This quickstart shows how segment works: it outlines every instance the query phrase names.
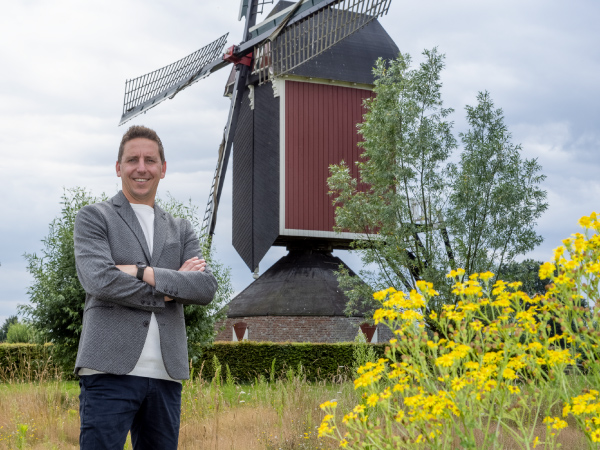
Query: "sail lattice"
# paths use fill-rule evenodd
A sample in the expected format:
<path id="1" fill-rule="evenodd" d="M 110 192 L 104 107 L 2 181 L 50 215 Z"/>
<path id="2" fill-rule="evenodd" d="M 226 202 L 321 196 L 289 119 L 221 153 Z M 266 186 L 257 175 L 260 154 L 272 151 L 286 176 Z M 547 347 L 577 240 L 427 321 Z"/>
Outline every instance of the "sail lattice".
<path id="1" fill-rule="evenodd" d="M 166 99 L 171 98 L 179 91 L 209 74 L 210 63 L 220 58 L 227 39 L 228 33 L 214 41 L 182 59 L 162 68 L 136 78 L 126 81 L 123 112 L 120 124 L 151 108 Z"/>
<path id="2" fill-rule="evenodd" d="M 292 21 L 277 35 L 257 46 L 255 50 L 255 59 L 253 72 L 258 74 L 261 82 L 290 71 L 325 51 L 377 18 L 387 14 L 391 0 L 338 0 L 331 3 L 326 7 L 304 17 L 300 20 Z"/>

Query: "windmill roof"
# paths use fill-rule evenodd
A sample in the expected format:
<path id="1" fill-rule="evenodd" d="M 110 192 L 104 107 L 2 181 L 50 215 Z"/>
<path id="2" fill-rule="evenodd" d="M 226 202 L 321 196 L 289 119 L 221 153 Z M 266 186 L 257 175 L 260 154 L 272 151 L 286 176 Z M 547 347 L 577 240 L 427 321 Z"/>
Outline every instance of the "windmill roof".
<path id="1" fill-rule="evenodd" d="M 308 250 L 292 250 L 278 261 L 229 303 L 227 317 L 274 316 L 345 316 L 344 311 L 348 299 L 340 288 L 334 271 L 338 271 L 340 265 L 347 267 L 343 261 L 327 252 Z M 362 318 L 362 313 L 356 315 Z M 349 268 L 350 273 L 354 274 Z"/>
<path id="2" fill-rule="evenodd" d="M 374 20 L 368 24 L 319 55 L 287 73 L 300 76 L 326 79 L 364 84 L 374 84 L 373 68 L 378 58 L 386 60 L 397 59 L 399 52 L 398 47 L 378 21 Z"/>

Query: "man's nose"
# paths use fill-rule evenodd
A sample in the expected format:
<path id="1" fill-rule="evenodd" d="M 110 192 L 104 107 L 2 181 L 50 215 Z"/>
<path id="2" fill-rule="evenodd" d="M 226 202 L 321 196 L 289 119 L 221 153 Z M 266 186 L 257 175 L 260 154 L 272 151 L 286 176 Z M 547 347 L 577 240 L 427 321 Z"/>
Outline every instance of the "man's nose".
<path id="1" fill-rule="evenodd" d="M 140 160 L 137 165 L 136 169 L 138 172 L 142 172 L 142 173 L 146 171 L 145 161 L 141 160 Z"/>

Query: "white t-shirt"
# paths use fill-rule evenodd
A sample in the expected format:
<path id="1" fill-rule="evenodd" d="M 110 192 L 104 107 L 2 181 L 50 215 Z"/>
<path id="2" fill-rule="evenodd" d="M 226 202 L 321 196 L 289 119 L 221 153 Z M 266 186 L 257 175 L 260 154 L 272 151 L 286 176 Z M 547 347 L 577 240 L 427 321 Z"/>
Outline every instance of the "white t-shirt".
<path id="1" fill-rule="evenodd" d="M 169 376 L 164 365 L 160 343 L 160 336 L 158 324 L 153 311 L 148 328 L 148 332 L 145 343 L 137 363 L 133 370 L 127 374 L 137 376 L 176 381 Z M 131 204 L 140 224 L 148 245 L 151 255 L 153 250 L 154 224 L 154 209 L 148 205 L 138 204 Z M 85 368 L 81 368 L 78 375 L 87 375 L 103 373 L 103 372 Z"/>

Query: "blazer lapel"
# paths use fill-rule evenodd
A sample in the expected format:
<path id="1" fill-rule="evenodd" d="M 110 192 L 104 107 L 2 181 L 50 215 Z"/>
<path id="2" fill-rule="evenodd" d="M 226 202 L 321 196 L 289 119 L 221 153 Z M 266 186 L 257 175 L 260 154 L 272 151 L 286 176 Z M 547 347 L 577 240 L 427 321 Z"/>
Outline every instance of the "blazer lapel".
<path id="1" fill-rule="evenodd" d="M 150 265 L 155 266 L 158 261 L 163 249 L 167 235 L 167 221 L 166 212 L 163 210 L 155 203 L 154 210 L 155 210 L 154 221 L 154 232 L 153 253 L 151 259 Z"/>
<path id="2" fill-rule="evenodd" d="M 131 207 L 129 202 L 121 191 L 112 199 L 115 209 L 134 234 L 139 242 L 145 254 L 147 261 L 151 260 L 150 252 L 143 231 L 135 213 Z M 156 236 L 155 241 L 156 243 Z"/>

